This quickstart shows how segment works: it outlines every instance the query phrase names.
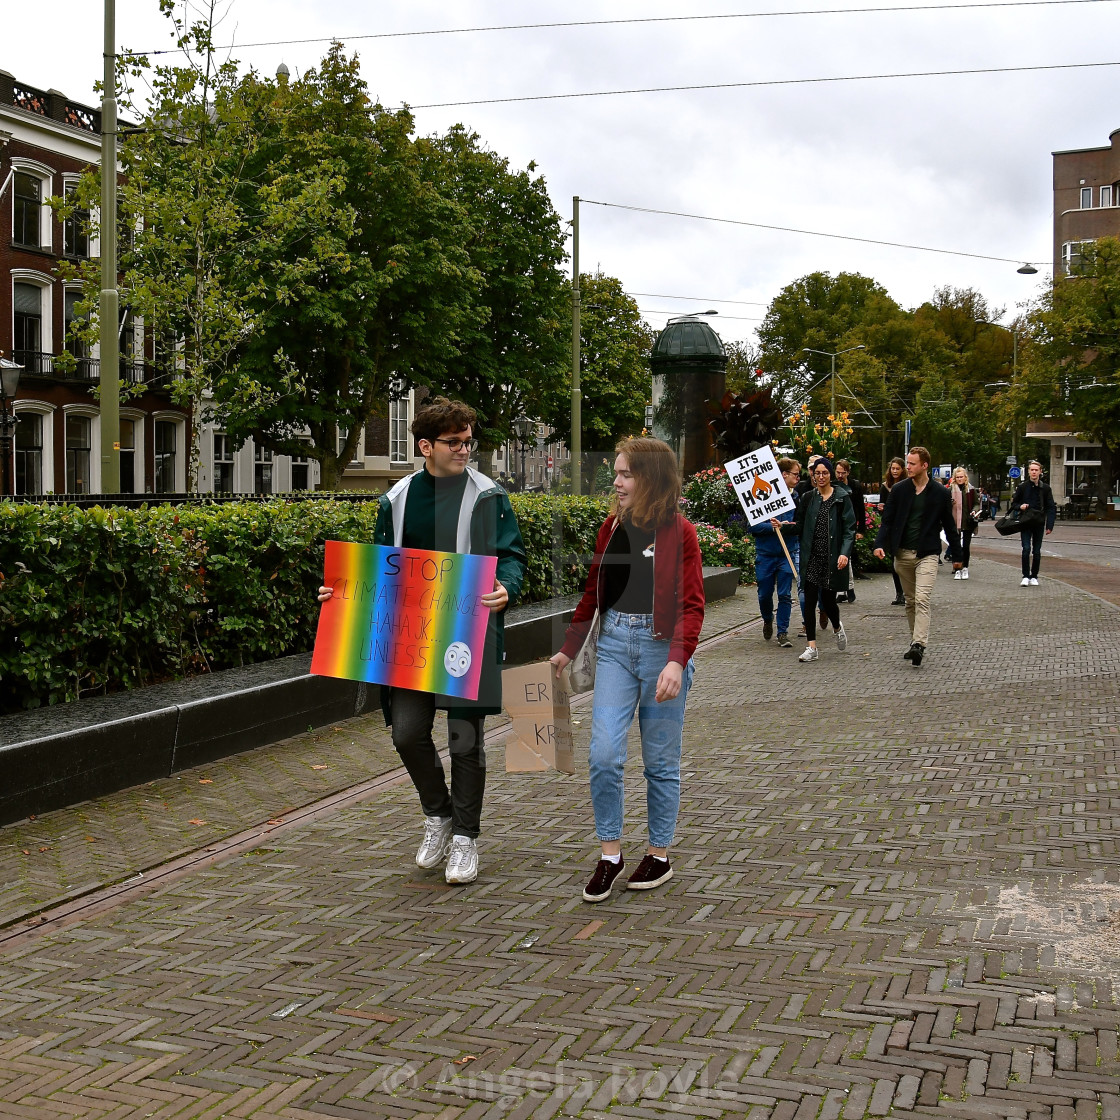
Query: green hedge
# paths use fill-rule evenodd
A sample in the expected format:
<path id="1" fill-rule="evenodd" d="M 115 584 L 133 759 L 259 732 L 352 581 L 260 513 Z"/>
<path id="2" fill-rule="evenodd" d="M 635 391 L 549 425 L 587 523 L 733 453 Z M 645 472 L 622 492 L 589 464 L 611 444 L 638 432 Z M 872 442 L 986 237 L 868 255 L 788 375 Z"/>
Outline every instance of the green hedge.
<path id="1" fill-rule="evenodd" d="M 377 513 L 376 502 L 278 501 L 84 510 L 71 506 L 0 503 L 0 711 L 11 711 L 279 657 L 311 648 L 317 619 L 314 591 L 321 578 L 325 540 L 371 540 Z M 531 559 L 521 602 L 532 602 L 581 589 L 596 531 L 608 506 L 604 499 L 516 495 L 512 499 Z"/>

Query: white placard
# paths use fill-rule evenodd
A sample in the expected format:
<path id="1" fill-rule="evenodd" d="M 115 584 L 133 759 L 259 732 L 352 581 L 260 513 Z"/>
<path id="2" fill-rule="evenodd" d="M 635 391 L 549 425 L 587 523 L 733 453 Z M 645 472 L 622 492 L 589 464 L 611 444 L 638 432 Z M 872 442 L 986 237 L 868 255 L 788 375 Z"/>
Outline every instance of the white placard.
<path id="1" fill-rule="evenodd" d="M 724 464 L 726 470 L 746 515 L 749 524 L 753 526 L 796 508 L 771 448 L 764 447 Z"/>

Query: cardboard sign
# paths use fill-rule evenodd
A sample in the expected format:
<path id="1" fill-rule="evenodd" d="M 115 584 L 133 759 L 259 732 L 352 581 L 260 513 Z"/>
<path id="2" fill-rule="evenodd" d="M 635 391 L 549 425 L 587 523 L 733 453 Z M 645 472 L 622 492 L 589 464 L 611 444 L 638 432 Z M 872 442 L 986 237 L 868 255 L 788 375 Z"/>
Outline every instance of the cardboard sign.
<path id="1" fill-rule="evenodd" d="M 549 662 L 540 662 L 502 671 L 503 700 L 514 726 L 506 741 L 506 772 L 529 772 L 553 769 L 568 774 L 574 774 L 574 764 L 569 695 L 563 683 L 555 678 L 553 668 Z"/>
<path id="2" fill-rule="evenodd" d="M 795 504 L 778 466 L 771 447 L 762 447 L 742 457 L 724 464 L 726 470 L 746 515 L 749 524 L 753 526 L 795 509 Z"/>
<path id="3" fill-rule="evenodd" d="M 477 700 L 490 612 L 480 598 L 494 589 L 497 557 L 326 541 L 324 584 L 334 587 L 334 597 L 322 604 L 311 668 L 311 673 Z"/>

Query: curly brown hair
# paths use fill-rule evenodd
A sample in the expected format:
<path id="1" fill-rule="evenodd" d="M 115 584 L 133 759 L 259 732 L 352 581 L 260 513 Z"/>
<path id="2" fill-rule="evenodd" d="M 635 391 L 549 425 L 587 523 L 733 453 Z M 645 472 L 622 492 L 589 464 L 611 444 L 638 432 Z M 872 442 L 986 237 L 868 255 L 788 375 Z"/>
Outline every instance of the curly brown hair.
<path id="1" fill-rule="evenodd" d="M 477 414 L 474 409 L 460 401 L 453 401 L 443 395 L 433 399 L 419 410 L 411 426 L 411 431 L 415 438 L 433 441 L 445 433 L 457 433 L 468 427 L 473 428 L 477 421 Z"/>
<path id="2" fill-rule="evenodd" d="M 616 454 L 625 456 L 630 471 L 637 483 L 632 504 L 627 510 L 619 510 L 617 498 L 612 501 L 611 514 L 620 520 L 628 521 L 640 530 L 649 531 L 671 523 L 678 514 L 681 494 L 681 481 L 676 457 L 671 447 L 663 441 L 645 437 L 632 437 L 620 441 L 616 447 Z"/>

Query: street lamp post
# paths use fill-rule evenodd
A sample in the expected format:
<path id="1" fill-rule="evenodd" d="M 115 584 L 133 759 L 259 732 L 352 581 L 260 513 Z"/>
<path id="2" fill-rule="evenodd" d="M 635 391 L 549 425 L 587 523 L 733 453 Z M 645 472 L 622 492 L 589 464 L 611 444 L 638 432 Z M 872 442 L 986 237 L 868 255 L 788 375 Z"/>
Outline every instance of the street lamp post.
<path id="1" fill-rule="evenodd" d="M 15 496 L 13 455 L 13 442 L 17 425 L 17 420 L 14 414 L 14 401 L 23 367 L 19 363 L 6 359 L 0 358 L 0 496 Z"/>
<path id="2" fill-rule="evenodd" d="M 1012 366 L 1012 386 L 1017 382 L 1017 364 L 1018 332 L 1015 327 L 1009 327 L 996 322 L 980 319 L 975 319 L 976 324 L 992 326 L 1006 331 L 1011 334 L 1013 343 Z M 1012 426 L 1012 455 L 1017 459 L 1017 424 L 1013 419 Z M 1006 382 L 988 383 L 992 386 L 1007 386 Z"/>
<path id="3" fill-rule="evenodd" d="M 527 448 L 534 435 L 536 426 L 534 422 L 522 413 L 514 422 L 512 427 L 520 448 L 520 488 L 523 493 L 525 489 L 526 481 L 526 458 Z"/>
<path id="4" fill-rule="evenodd" d="M 832 416 L 836 417 L 836 393 L 835 388 L 836 366 L 836 357 L 853 351 L 866 349 L 865 345 L 861 344 L 839 352 L 827 352 L 809 348 L 803 348 L 803 352 L 810 352 L 830 357 L 831 368 L 830 377 L 831 406 L 830 411 Z"/>

